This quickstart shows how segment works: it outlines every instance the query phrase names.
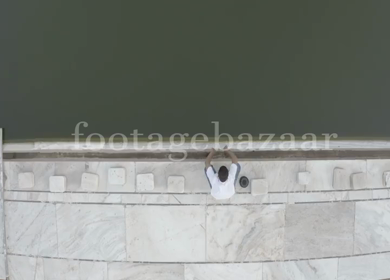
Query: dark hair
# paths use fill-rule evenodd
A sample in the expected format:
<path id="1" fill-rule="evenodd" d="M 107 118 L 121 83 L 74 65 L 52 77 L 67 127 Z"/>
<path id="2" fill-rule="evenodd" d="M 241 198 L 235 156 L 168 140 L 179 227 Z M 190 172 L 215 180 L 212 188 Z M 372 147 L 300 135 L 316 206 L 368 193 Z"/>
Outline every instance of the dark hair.
<path id="1" fill-rule="evenodd" d="M 228 178 L 229 172 L 226 166 L 221 166 L 218 172 L 218 177 L 221 182 L 225 182 Z"/>

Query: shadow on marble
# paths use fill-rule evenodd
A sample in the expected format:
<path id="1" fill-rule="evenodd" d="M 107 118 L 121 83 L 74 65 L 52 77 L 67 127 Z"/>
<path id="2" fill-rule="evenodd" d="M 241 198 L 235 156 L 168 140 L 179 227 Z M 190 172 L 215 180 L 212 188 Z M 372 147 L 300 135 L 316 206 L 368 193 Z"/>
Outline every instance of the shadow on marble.
<path id="1" fill-rule="evenodd" d="M 390 251 L 390 200 L 382 200 L 380 201 L 373 201 L 357 202 L 356 205 L 355 232 L 354 254 L 360 254 L 373 253 L 377 252 Z"/>
<path id="2" fill-rule="evenodd" d="M 305 261 L 285 262 L 267 263 L 263 263 L 263 280 L 337 280 L 338 258 L 334 259 L 313 260 Z"/>
<path id="3" fill-rule="evenodd" d="M 249 264 L 189 264 L 185 265 L 185 280 L 244 280 L 262 280 L 262 268 L 263 264 L 259 263 Z"/>
<path id="4" fill-rule="evenodd" d="M 205 262 L 205 206 L 140 206 L 126 206 L 126 213 L 127 252 L 129 261 L 171 262 Z"/>
<path id="5" fill-rule="evenodd" d="M 252 261 L 275 260 L 279 260 L 283 258 L 284 222 L 285 205 L 270 205 L 268 206 L 209 206 L 207 210 L 207 261 L 214 262 Z"/>
<path id="6" fill-rule="evenodd" d="M 108 266 L 108 280 L 184 280 L 184 265 L 176 264 L 143 264 L 121 263 L 109 263 Z"/>
<path id="7" fill-rule="evenodd" d="M 10 253 L 28 255 L 54 257 L 58 255 L 56 215 L 55 205 L 46 203 L 14 202 L 5 202 L 6 217 L 5 221 L 6 227 L 8 252 Z"/>
<path id="8" fill-rule="evenodd" d="M 88 205 L 56 204 L 57 215 L 58 237 L 59 256 L 67 258 L 114 261 L 122 261 L 126 259 L 126 248 L 125 225 L 124 206 L 104 205 Z"/>
<path id="9" fill-rule="evenodd" d="M 317 258 L 352 255 L 353 251 L 354 220 L 355 210 L 354 203 L 322 203 L 318 204 L 310 204 L 288 205 L 286 211 L 285 244 L 285 259 Z"/>

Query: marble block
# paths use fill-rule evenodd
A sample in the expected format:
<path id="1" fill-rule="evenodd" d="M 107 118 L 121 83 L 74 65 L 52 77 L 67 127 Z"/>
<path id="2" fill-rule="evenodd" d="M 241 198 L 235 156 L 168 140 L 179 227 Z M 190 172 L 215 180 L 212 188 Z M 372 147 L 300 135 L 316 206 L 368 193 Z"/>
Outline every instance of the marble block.
<path id="1" fill-rule="evenodd" d="M 153 173 L 149 173 L 147 174 L 138 174 L 136 179 L 137 183 L 137 191 L 142 192 L 144 192 L 153 191 L 154 187 L 154 177 Z"/>
<path id="2" fill-rule="evenodd" d="M 339 258 L 338 280 L 356 280 L 381 279 L 385 280 L 390 278 L 390 253 L 385 253 L 383 254 L 378 254 L 361 256 L 344 258 Z"/>
<path id="3" fill-rule="evenodd" d="M 253 206 L 245 205 L 240 206 L 209 206 L 207 209 L 207 262 L 244 262 L 272 260 L 279 260 L 283 258 L 284 241 L 285 209 L 284 205 Z"/>
<path id="4" fill-rule="evenodd" d="M 37 259 L 35 258 L 23 256 L 17 256 L 9 255 L 7 256 L 8 262 L 8 267 L 9 279 L 12 280 L 44 280 L 43 275 L 38 275 L 37 264 Z"/>
<path id="5" fill-rule="evenodd" d="M 337 280 L 338 258 L 332 259 L 315 260 L 301 261 L 293 261 L 273 263 L 263 263 L 263 280 L 272 280 L 276 279 L 285 280 Z"/>
<path id="6" fill-rule="evenodd" d="M 371 201 L 357 202 L 356 205 L 355 232 L 355 254 L 375 253 L 376 252 L 390 251 L 390 200 L 381 200 L 379 201 Z"/>
<path id="7" fill-rule="evenodd" d="M 266 195 L 268 192 L 268 184 L 267 180 L 263 179 L 253 179 L 251 182 L 251 192 L 253 196 Z"/>
<path id="8" fill-rule="evenodd" d="M 365 173 L 355 173 L 351 175 L 351 184 L 352 184 L 351 188 L 354 189 L 363 189 L 367 188 L 367 174 Z"/>
<path id="9" fill-rule="evenodd" d="M 58 176 L 62 176 L 66 177 L 66 190 L 74 192 L 75 191 L 80 191 L 80 187 L 82 175 L 86 172 L 86 162 L 64 162 L 60 161 L 62 162 L 56 162 L 55 165 L 55 175 Z"/>
<path id="10" fill-rule="evenodd" d="M 31 172 L 27 172 L 25 173 L 19 173 L 18 176 L 18 184 L 20 189 L 32 189 L 34 186 L 34 174 Z"/>
<path id="11" fill-rule="evenodd" d="M 125 227 L 124 206 L 114 205 L 95 205 L 57 204 L 56 206 L 58 233 L 58 245 L 59 257 L 76 259 L 93 260 L 118 261 L 124 261 L 126 258 L 126 246 Z"/>
<path id="12" fill-rule="evenodd" d="M 310 172 L 299 172 L 298 175 L 298 183 L 301 185 L 308 185 L 310 181 Z"/>
<path id="13" fill-rule="evenodd" d="M 65 192 L 66 188 L 66 177 L 62 176 L 51 176 L 49 180 L 50 182 L 49 184 L 50 188 L 50 192 L 56 192 L 60 193 Z"/>
<path id="14" fill-rule="evenodd" d="M 6 258 L 4 254 L 0 254 L 0 279 L 6 279 L 7 275 L 6 268 Z M 0 136 L 1 138 L 1 133 Z"/>
<path id="15" fill-rule="evenodd" d="M 353 251 L 353 244 L 355 209 L 354 203 L 345 203 L 340 202 L 336 203 L 291 204 L 287 206 L 286 213 L 285 240 L 285 259 L 294 259 L 317 258 L 352 255 Z"/>
<path id="16" fill-rule="evenodd" d="M 108 280 L 184 280 L 184 265 L 178 264 L 143 264 L 121 263 L 108 263 Z"/>
<path id="17" fill-rule="evenodd" d="M 182 193 L 184 192 L 185 182 L 185 177 L 183 176 L 169 176 L 168 179 L 168 192 L 171 193 Z"/>
<path id="18" fill-rule="evenodd" d="M 6 226 L 7 242 L 7 252 L 15 254 L 40 256 L 57 257 L 57 238 L 56 215 L 55 205 L 46 203 L 22 202 L 5 202 L 6 217 L 5 222 Z"/>
<path id="19" fill-rule="evenodd" d="M 90 173 L 83 173 L 82 176 L 81 184 L 81 188 L 86 191 L 97 191 L 98 187 L 99 178 L 98 175 Z"/>
<path id="20" fill-rule="evenodd" d="M 390 171 L 385 171 L 383 174 L 383 186 L 388 187 L 390 187 Z"/>
<path id="21" fill-rule="evenodd" d="M 251 264 L 250 263 L 246 264 L 189 264 L 185 265 L 185 280 L 243 280 L 258 280 L 262 279 L 262 264 L 258 263 Z"/>
<path id="22" fill-rule="evenodd" d="M 128 261 L 153 262 L 205 262 L 205 242 L 206 237 L 205 228 L 205 206 L 163 206 L 138 205 L 134 206 L 126 206 L 127 247 Z"/>
<path id="23" fill-rule="evenodd" d="M 336 167 L 333 172 L 333 188 L 337 190 L 349 189 L 351 188 L 350 184 L 349 175 L 347 171 L 345 169 Z"/>
<path id="24" fill-rule="evenodd" d="M 126 170 L 123 168 L 110 168 L 108 171 L 108 183 L 112 185 L 124 185 L 126 182 Z"/>

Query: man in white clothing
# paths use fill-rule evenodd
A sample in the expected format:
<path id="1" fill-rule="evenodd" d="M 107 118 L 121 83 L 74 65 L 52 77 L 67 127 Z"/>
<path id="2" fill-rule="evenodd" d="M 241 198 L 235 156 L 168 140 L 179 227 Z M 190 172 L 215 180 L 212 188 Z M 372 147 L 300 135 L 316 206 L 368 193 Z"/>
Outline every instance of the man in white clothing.
<path id="1" fill-rule="evenodd" d="M 211 160 L 216 152 L 215 149 L 212 149 L 207 158 L 205 164 L 206 165 L 205 170 L 206 176 L 210 184 L 211 190 L 211 194 L 214 198 L 218 200 L 227 199 L 231 198 L 235 193 L 235 185 L 239 175 L 241 167 L 235 154 L 229 150 L 225 147 L 225 151 L 226 155 L 230 157 L 232 161 L 229 171 L 226 166 L 221 166 L 217 174 L 214 168 L 211 164 Z"/>

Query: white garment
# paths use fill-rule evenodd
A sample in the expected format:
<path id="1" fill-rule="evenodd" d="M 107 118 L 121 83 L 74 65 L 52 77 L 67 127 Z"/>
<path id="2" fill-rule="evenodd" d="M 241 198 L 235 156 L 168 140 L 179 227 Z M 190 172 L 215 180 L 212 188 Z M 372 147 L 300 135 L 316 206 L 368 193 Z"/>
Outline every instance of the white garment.
<path id="1" fill-rule="evenodd" d="M 214 170 L 212 166 L 208 167 L 207 171 L 206 169 L 206 174 L 209 180 L 210 184 L 212 188 L 211 190 L 211 194 L 214 198 L 218 200 L 227 199 L 231 198 L 235 193 L 235 181 L 238 169 L 238 165 L 234 163 L 230 167 L 228 179 L 224 182 L 221 182 L 218 177 L 218 174 L 214 172 Z"/>

